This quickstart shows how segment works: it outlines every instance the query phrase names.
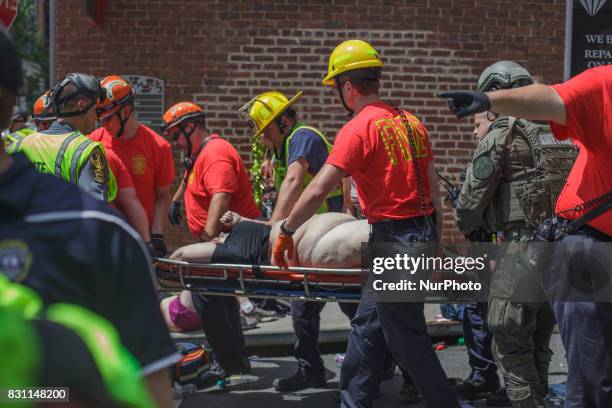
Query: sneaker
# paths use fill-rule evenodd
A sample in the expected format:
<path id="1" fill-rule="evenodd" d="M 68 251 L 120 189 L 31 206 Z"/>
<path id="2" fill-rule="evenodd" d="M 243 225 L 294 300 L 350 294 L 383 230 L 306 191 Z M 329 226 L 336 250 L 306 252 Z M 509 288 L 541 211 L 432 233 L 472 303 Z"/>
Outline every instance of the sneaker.
<path id="1" fill-rule="evenodd" d="M 454 386 L 454 390 L 457 396 L 461 400 L 465 400 L 469 401 L 476 400 L 481 398 L 485 398 L 488 394 L 493 393 L 498 390 L 499 386 L 487 384 L 479 381 L 473 381 L 468 379 L 468 380 Z"/>
<path id="2" fill-rule="evenodd" d="M 505 388 L 502 387 L 487 396 L 486 400 L 487 406 L 494 407 L 510 407 L 513 405 L 509 399 Z"/>
<path id="3" fill-rule="evenodd" d="M 307 377 L 303 375 L 302 370 L 300 368 L 293 376 L 277 379 L 274 380 L 273 385 L 276 390 L 280 392 L 290 392 L 302 390 L 308 388 L 324 388 L 327 384 L 326 379 L 322 376 Z"/>
<path id="4" fill-rule="evenodd" d="M 396 398 L 396 400 L 404 404 L 412 404 L 417 402 L 421 400 L 422 398 L 418 389 L 416 385 L 412 383 L 408 383 L 404 381 L 403 385 L 401 389 Z"/>
<path id="5" fill-rule="evenodd" d="M 242 330 L 244 331 L 256 328 L 258 323 L 257 319 L 251 317 L 247 317 L 242 315 L 240 317 Z"/>
<path id="6" fill-rule="evenodd" d="M 253 309 L 250 313 L 245 313 L 241 311 L 241 314 L 246 317 L 254 318 L 261 323 L 274 321 L 278 319 L 278 314 L 276 311 L 263 309 L 255 305 Z"/>

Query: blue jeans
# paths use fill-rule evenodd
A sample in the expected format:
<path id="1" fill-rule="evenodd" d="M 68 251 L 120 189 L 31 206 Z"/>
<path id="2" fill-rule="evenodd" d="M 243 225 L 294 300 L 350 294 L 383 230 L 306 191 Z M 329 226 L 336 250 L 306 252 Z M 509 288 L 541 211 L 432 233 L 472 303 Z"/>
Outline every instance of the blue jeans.
<path id="1" fill-rule="evenodd" d="M 423 310 L 425 305 L 421 302 L 377 302 L 376 297 L 370 285 L 365 285 L 362 291 L 362 297 L 355 316 L 351 322 L 352 328 L 349 338 L 347 350 L 341 371 L 340 381 L 341 407 L 371 407 L 382 374 L 387 346 L 399 367 L 411 376 L 424 398 L 428 407 L 444 408 L 459 407 L 458 402 L 437 357 L 432 348 L 432 344 L 428 335 Z M 435 225 L 430 219 L 420 218 L 395 222 L 386 222 L 372 225 L 369 242 L 394 242 L 407 243 L 417 241 L 436 241 Z"/>

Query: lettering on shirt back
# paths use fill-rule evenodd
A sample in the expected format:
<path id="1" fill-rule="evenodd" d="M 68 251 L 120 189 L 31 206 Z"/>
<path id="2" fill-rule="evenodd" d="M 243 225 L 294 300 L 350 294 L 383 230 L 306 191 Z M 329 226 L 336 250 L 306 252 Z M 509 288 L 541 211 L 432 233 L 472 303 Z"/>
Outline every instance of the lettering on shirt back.
<path id="1" fill-rule="evenodd" d="M 393 166 L 400 162 L 406 162 L 412 160 L 411 148 L 410 147 L 409 137 L 401 117 L 399 115 L 393 118 L 387 118 L 381 119 L 375 122 L 380 137 L 384 145 L 390 161 Z M 427 157 L 428 153 L 428 148 L 425 138 L 425 134 L 420 125 L 420 122 L 413 115 L 406 115 L 414 140 L 414 144 L 417 158 Z"/>

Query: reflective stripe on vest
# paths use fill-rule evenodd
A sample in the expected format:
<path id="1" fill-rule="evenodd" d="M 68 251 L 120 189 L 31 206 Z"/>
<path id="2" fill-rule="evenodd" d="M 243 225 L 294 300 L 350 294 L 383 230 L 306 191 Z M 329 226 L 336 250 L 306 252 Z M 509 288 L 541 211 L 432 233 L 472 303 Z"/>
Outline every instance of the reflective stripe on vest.
<path id="1" fill-rule="evenodd" d="M 280 193 L 280 187 L 286 176 L 288 167 L 287 162 L 289 154 L 289 146 L 291 141 L 296 133 L 297 132 L 302 129 L 307 129 L 318 135 L 325 144 L 328 154 L 331 152 L 332 146 L 323 134 L 318 129 L 305 125 L 301 122 L 297 122 L 290 134 L 284 141 L 284 163 L 277 158 L 275 173 L 275 187 Z M 342 197 L 342 188 L 341 185 L 329 193 L 320 208 L 318 208 L 317 213 L 323 213 L 328 211 L 327 199 L 328 200 L 335 197 Z M 312 180 L 315 177 L 307 171 L 304 178 L 303 187 L 302 192 Z"/>

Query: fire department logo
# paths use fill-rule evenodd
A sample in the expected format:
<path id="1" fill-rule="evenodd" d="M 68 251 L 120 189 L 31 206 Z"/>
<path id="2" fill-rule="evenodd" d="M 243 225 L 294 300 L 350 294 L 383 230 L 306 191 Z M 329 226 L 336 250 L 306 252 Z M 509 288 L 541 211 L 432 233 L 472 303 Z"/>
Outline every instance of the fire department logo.
<path id="1" fill-rule="evenodd" d="M 592 16 L 596 15 L 605 4 L 607 0 L 580 0 L 580 2 L 583 6 L 589 15 Z"/>
<path id="2" fill-rule="evenodd" d="M 17 282 L 23 281 L 28 275 L 32 260 L 32 255 L 26 243 L 20 240 L 4 240 L 0 242 L 0 272 L 6 276 L 12 281 Z"/>
<path id="3" fill-rule="evenodd" d="M 137 175 L 141 175 L 145 174 L 147 161 L 146 157 L 143 155 L 135 155 L 132 159 L 132 167 L 133 173 Z"/>

